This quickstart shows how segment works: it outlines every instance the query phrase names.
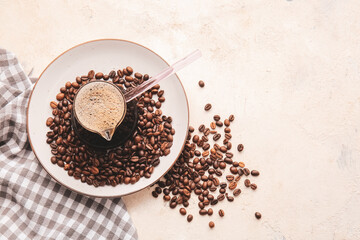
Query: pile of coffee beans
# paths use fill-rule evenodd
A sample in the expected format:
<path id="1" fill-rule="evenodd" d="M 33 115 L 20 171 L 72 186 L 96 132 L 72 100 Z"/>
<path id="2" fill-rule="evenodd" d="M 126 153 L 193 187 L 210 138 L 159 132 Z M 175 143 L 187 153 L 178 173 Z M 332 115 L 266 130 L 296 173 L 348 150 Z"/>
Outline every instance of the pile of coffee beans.
<path id="1" fill-rule="evenodd" d="M 100 186 L 135 183 L 142 177 L 149 178 L 153 172 L 155 167 L 160 163 L 160 157 L 168 155 L 172 146 L 175 130 L 172 126 L 172 118 L 165 116 L 160 108 L 165 100 L 164 94 L 164 90 L 161 90 L 159 85 L 156 85 L 137 98 L 138 120 L 136 129 L 132 136 L 121 146 L 117 148 L 109 150 L 101 150 L 90 147 L 83 143 L 76 134 L 72 127 L 71 118 L 74 98 L 79 88 L 86 83 L 97 80 L 110 81 L 123 90 L 128 91 L 150 78 L 148 74 L 143 75 L 139 73 L 135 73 L 131 67 L 127 67 L 121 70 L 112 71 L 108 74 L 104 74 L 100 72 L 96 73 L 92 70 L 86 75 L 76 77 L 75 82 L 67 82 L 64 87 L 60 87 L 60 91 L 56 96 L 56 101 L 52 101 L 50 104 L 53 116 L 46 119 L 46 124 L 51 130 L 46 134 L 47 142 L 50 146 L 52 155 L 50 161 L 67 171 L 68 175 L 87 183 L 96 187 Z"/>
<path id="2" fill-rule="evenodd" d="M 185 208 L 189 206 L 189 199 L 197 195 L 199 212 L 200 215 L 213 215 L 215 206 L 225 200 L 232 202 L 242 193 L 241 186 L 255 190 L 257 189 L 257 185 L 249 180 L 250 176 L 256 177 L 260 175 L 259 171 L 255 170 L 250 171 L 245 165 L 245 163 L 234 160 L 236 157 L 232 151 L 232 136 L 230 126 L 235 119 L 234 115 L 231 115 L 222 121 L 220 115 L 214 115 L 213 120 L 208 126 L 201 124 L 196 131 L 194 127 L 190 126 L 186 142 L 183 150 L 173 167 L 162 179 L 158 181 L 152 195 L 156 198 L 162 194 L 163 200 L 169 202 L 170 208 L 175 208 L 179 205 L 183 206 L 180 210 L 180 214 L 184 215 L 188 214 Z M 189 213 L 186 218 L 189 223 L 193 220 L 193 215 Z M 218 213 L 220 217 L 224 217 L 225 213 L 223 209 L 219 209 Z M 244 147 L 241 143 L 237 147 L 238 152 L 242 152 Z M 211 104 L 206 104 L 204 110 L 208 112 L 211 108 Z M 209 227 L 213 229 L 216 223 L 209 221 Z M 226 169 L 229 165 L 229 174 L 225 174 Z M 205 85 L 199 83 L 200 88 Z M 260 218 L 257 212 L 256 218 Z M 212 138 L 213 145 L 210 143 Z M 199 132 L 196 135 L 195 131 Z"/>

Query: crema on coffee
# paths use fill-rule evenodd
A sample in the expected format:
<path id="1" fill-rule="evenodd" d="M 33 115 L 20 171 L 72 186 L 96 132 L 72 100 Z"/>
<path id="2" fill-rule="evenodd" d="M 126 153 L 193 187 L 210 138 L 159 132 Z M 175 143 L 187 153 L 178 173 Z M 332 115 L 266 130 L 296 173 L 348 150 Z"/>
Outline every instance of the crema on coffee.
<path id="1" fill-rule="evenodd" d="M 82 87 L 77 94 L 74 103 L 74 110 L 79 123 L 85 128 L 91 131 L 97 132 L 101 134 L 105 131 L 108 131 L 111 139 L 112 134 L 116 127 L 123 118 L 126 111 L 126 105 L 124 97 L 116 86 L 106 82 L 99 82 L 95 81 L 87 84 Z"/>

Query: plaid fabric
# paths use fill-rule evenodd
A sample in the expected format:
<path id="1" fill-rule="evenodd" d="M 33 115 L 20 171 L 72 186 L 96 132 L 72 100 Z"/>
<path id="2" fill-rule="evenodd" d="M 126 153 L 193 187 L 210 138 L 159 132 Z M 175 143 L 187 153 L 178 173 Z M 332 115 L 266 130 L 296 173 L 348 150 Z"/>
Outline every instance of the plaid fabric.
<path id="1" fill-rule="evenodd" d="M 30 94 L 32 85 L 22 69 L 14 55 L 0 48 L 0 239 L 137 239 L 137 233 L 124 204 L 120 198 L 112 199 L 90 198 L 71 191 L 55 182 L 43 169 L 33 153 L 27 140 L 26 127 L 26 113 L 27 101 Z"/>

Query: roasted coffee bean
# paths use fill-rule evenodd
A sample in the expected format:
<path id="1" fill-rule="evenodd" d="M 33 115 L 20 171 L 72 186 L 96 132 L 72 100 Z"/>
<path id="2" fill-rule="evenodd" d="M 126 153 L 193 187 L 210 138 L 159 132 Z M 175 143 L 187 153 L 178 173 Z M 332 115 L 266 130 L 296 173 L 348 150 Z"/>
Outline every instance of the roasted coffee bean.
<path id="1" fill-rule="evenodd" d="M 198 135 L 194 135 L 193 139 L 192 139 L 194 143 L 197 143 L 199 140 L 199 136 Z"/>
<path id="2" fill-rule="evenodd" d="M 103 77 L 103 73 L 101 72 L 99 72 L 95 74 L 95 78 L 98 79 L 104 78 Z"/>
<path id="3" fill-rule="evenodd" d="M 228 119 L 229 119 L 230 122 L 234 121 L 235 118 L 234 115 L 231 114 Z"/>
<path id="4" fill-rule="evenodd" d="M 252 190 L 256 190 L 257 189 L 257 185 L 255 183 L 251 183 L 250 186 L 250 187 Z"/>
<path id="5" fill-rule="evenodd" d="M 244 172 L 245 177 L 246 176 L 250 175 L 250 170 L 248 168 L 244 168 L 243 170 Z"/>
<path id="6" fill-rule="evenodd" d="M 205 125 L 203 124 L 201 124 L 198 129 L 200 133 L 201 132 L 204 132 L 205 128 Z"/>
<path id="7" fill-rule="evenodd" d="M 65 96 L 64 93 L 59 93 L 56 95 L 56 98 L 58 101 L 62 101 L 63 100 Z"/>
<path id="8" fill-rule="evenodd" d="M 224 217 L 225 213 L 224 214 L 224 210 L 220 209 L 218 212 L 220 217 Z"/>
<path id="9" fill-rule="evenodd" d="M 190 222 L 193 220 L 193 215 L 189 214 L 187 217 L 187 221 Z"/>
<path id="10" fill-rule="evenodd" d="M 192 132 L 190 133 L 194 132 L 194 128 L 191 126 L 189 126 L 189 132 Z M 204 125 L 204 127 L 205 127 L 205 126 Z"/>
<path id="11" fill-rule="evenodd" d="M 238 173 L 238 169 L 236 167 L 232 166 L 231 168 L 230 166 L 230 171 L 233 175 L 234 174 Z"/>
<path id="12" fill-rule="evenodd" d="M 50 117 L 46 120 L 46 125 L 49 126 L 52 124 L 54 119 Z"/>
<path id="13" fill-rule="evenodd" d="M 220 194 L 217 196 L 217 200 L 220 201 L 224 200 L 225 199 L 225 195 L 224 194 Z"/>
<path id="14" fill-rule="evenodd" d="M 259 176 L 260 172 L 259 174 L 259 171 L 255 170 L 252 170 L 251 173 L 252 176 Z"/>
<path id="15" fill-rule="evenodd" d="M 225 119 L 224 121 L 224 125 L 227 127 L 230 126 L 230 122 L 229 119 Z"/>
<path id="16" fill-rule="evenodd" d="M 212 228 L 216 227 L 215 226 L 214 222 L 212 221 L 209 222 L 209 227 Z"/>
<path id="17" fill-rule="evenodd" d="M 57 108 L 57 103 L 53 101 L 50 102 L 50 107 L 53 109 Z"/>
<path id="18" fill-rule="evenodd" d="M 209 111 L 211 109 L 212 105 L 209 103 L 205 105 L 204 109 L 205 111 Z"/>
<path id="19" fill-rule="evenodd" d="M 229 188 L 230 190 L 234 190 L 237 186 L 237 183 L 235 182 L 230 182 L 229 184 Z"/>
<path id="20" fill-rule="evenodd" d="M 198 84 L 202 89 L 205 85 L 205 84 L 201 79 L 198 83 Z"/>
<path id="21" fill-rule="evenodd" d="M 258 219 L 260 219 L 262 216 L 260 212 L 255 212 L 255 217 Z"/>
<path id="22" fill-rule="evenodd" d="M 205 209 L 200 209 L 199 212 L 200 215 L 207 215 L 207 210 Z"/>
<path id="23" fill-rule="evenodd" d="M 180 212 L 181 215 L 186 215 L 186 209 L 184 208 L 180 208 L 179 212 Z"/>
<path id="24" fill-rule="evenodd" d="M 199 202 L 198 205 L 199 208 L 202 209 L 205 207 L 205 206 L 203 202 Z"/>
<path id="25" fill-rule="evenodd" d="M 227 191 L 226 190 L 225 188 L 221 188 L 220 190 L 219 188 L 219 191 L 222 195 L 223 194 Z"/>
<path id="26" fill-rule="evenodd" d="M 226 153 L 227 152 L 227 148 L 225 146 L 221 146 L 220 149 L 221 152 Z"/>
<path id="27" fill-rule="evenodd" d="M 209 208 L 207 212 L 207 213 L 209 216 L 213 215 L 213 209 L 211 208 Z"/>
<path id="28" fill-rule="evenodd" d="M 227 175 L 226 177 L 227 181 L 231 181 L 230 182 L 234 180 L 234 176 L 232 175 Z"/>
<path id="29" fill-rule="evenodd" d="M 216 141 L 220 139 L 221 138 L 221 134 L 218 133 L 213 136 L 213 140 Z"/>
<path id="30" fill-rule="evenodd" d="M 244 184 L 246 187 L 250 187 L 251 182 L 250 181 L 249 179 L 245 179 Z"/>
<path id="31" fill-rule="evenodd" d="M 152 191 L 152 195 L 155 199 L 156 198 L 158 197 L 158 193 L 157 193 L 154 191 Z"/>
<path id="32" fill-rule="evenodd" d="M 231 129 L 227 127 L 225 128 L 224 129 L 225 134 L 226 133 L 230 133 L 231 131 Z"/>
<path id="33" fill-rule="evenodd" d="M 178 202 L 174 201 L 170 203 L 170 208 L 172 208 L 172 209 L 176 207 L 177 205 L 177 203 Z"/>
<path id="34" fill-rule="evenodd" d="M 214 122 L 213 121 L 210 125 L 211 130 L 212 129 L 215 129 L 216 127 L 216 123 Z"/>
<path id="35" fill-rule="evenodd" d="M 237 188 L 235 190 L 234 188 L 233 195 L 236 196 L 237 196 L 241 194 L 241 189 Z"/>
<path id="36" fill-rule="evenodd" d="M 239 144 L 237 147 L 237 149 L 239 152 L 243 151 L 244 147 L 243 144 Z"/>

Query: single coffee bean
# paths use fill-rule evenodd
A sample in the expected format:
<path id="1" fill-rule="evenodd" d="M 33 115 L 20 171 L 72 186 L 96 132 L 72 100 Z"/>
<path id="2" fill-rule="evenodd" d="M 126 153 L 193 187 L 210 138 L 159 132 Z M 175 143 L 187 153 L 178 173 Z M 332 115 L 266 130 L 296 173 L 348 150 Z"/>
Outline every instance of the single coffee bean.
<path id="1" fill-rule="evenodd" d="M 198 84 L 202 89 L 205 85 L 205 84 L 201 79 L 198 83 Z"/>
<path id="2" fill-rule="evenodd" d="M 229 119 L 230 122 L 234 121 L 235 117 L 233 114 L 231 114 L 228 119 Z"/>
<path id="3" fill-rule="evenodd" d="M 227 148 L 225 146 L 221 146 L 220 149 L 221 152 L 226 153 L 227 152 Z"/>
<path id="4" fill-rule="evenodd" d="M 46 120 L 46 125 L 49 126 L 52 124 L 54 119 L 50 117 Z"/>
<path id="5" fill-rule="evenodd" d="M 190 133 L 194 132 L 194 127 L 190 126 L 189 127 L 189 132 L 192 132 Z"/>
<path id="6" fill-rule="evenodd" d="M 180 212 L 181 215 L 186 215 L 186 209 L 184 208 L 180 208 L 179 212 Z"/>
<path id="7" fill-rule="evenodd" d="M 245 179 L 244 184 L 246 187 L 250 187 L 251 182 L 250 181 L 249 179 Z"/>
<path id="8" fill-rule="evenodd" d="M 258 219 L 260 219 L 262 216 L 260 212 L 255 212 L 255 217 Z"/>
<path id="9" fill-rule="evenodd" d="M 257 189 L 257 185 L 255 183 L 251 183 L 250 186 L 250 187 L 252 190 L 256 190 Z"/>
<path id="10" fill-rule="evenodd" d="M 199 212 L 200 215 L 206 215 L 207 214 L 207 210 L 205 209 L 200 209 Z"/>
<path id="11" fill-rule="evenodd" d="M 230 190 L 234 190 L 237 186 L 237 183 L 236 182 L 233 182 L 229 183 L 229 188 Z"/>
<path id="12" fill-rule="evenodd" d="M 237 147 L 237 149 L 239 152 L 243 151 L 244 147 L 243 144 L 239 144 Z"/>
<path id="13" fill-rule="evenodd" d="M 172 209 L 176 207 L 177 205 L 177 203 L 178 202 L 174 201 L 170 203 L 170 208 L 172 208 Z"/>
<path id="14" fill-rule="evenodd" d="M 218 121 L 222 118 L 218 115 L 214 115 L 213 118 L 215 121 Z"/>
<path id="15" fill-rule="evenodd" d="M 224 129 L 225 134 L 226 133 L 230 133 L 231 131 L 231 129 L 227 127 L 225 128 Z"/>
<path id="16" fill-rule="evenodd" d="M 215 226 L 214 222 L 212 221 L 209 222 L 209 227 L 212 228 L 216 227 Z"/>
<path id="17" fill-rule="evenodd" d="M 227 175 L 226 177 L 227 181 L 231 182 L 232 181 L 234 180 L 234 176 L 232 175 Z"/>
<path id="18" fill-rule="evenodd" d="M 251 173 L 252 176 L 259 176 L 260 172 L 259 174 L 259 171 L 255 170 L 252 170 Z"/>
<path id="19" fill-rule="evenodd" d="M 241 194 L 241 189 L 237 188 L 235 190 L 234 188 L 233 195 L 236 196 L 237 196 Z"/>
<path id="20" fill-rule="evenodd" d="M 244 168 L 245 166 L 246 165 L 242 162 L 239 162 L 239 167 Z"/>
<path id="21" fill-rule="evenodd" d="M 212 105 L 209 103 L 205 105 L 204 109 L 205 111 L 209 111 L 211 109 Z"/>
<path id="22" fill-rule="evenodd" d="M 193 220 L 193 215 L 189 214 L 187 217 L 187 221 L 190 222 Z"/>
<path id="23" fill-rule="evenodd" d="M 224 194 L 220 194 L 217 196 L 217 200 L 220 201 L 224 200 L 225 199 L 225 195 Z"/>
<path id="24" fill-rule="evenodd" d="M 218 133 L 213 136 L 213 140 L 216 141 L 220 139 L 221 138 L 221 134 Z"/>
<path id="25" fill-rule="evenodd" d="M 224 125 L 227 127 L 230 126 L 230 122 L 229 119 L 225 119 L 224 121 Z"/>
<path id="26" fill-rule="evenodd" d="M 133 72 L 133 70 L 129 65 L 128 67 L 127 65 L 126 70 L 130 76 Z"/>
<path id="27" fill-rule="evenodd" d="M 246 176 L 250 175 L 250 170 L 248 168 L 244 168 L 243 170 L 245 175 Z"/>
<path id="28" fill-rule="evenodd" d="M 211 129 L 215 129 L 216 127 L 216 123 L 215 122 L 211 122 L 210 127 Z"/>
<path id="29" fill-rule="evenodd" d="M 209 216 L 213 215 L 213 209 L 211 208 L 209 208 L 207 212 Z"/>
<path id="30" fill-rule="evenodd" d="M 198 129 L 200 133 L 201 132 L 204 132 L 205 128 L 205 125 L 203 124 L 201 124 Z"/>
<path id="31" fill-rule="evenodd" d="M 57 103 L 54 101 L 52 101 L 50 102 L 50 106 L 52 109 L 56 109 L 57 107 Z"/>
<path id="32" fill-rule="evenodd" d="M 224 217 L 225 213 L 224 214 L 224 210 L 220 209 L 218 212 L 220 217 Z"/>
<path id="33" fill-rule="evenodd" d="M 99 72 L 95 74 L 95 78 L 98 79 L 104 78 L 103 77 L 103 73 L 101 72 Z"/>
<path id="34" fill-rule="evenodd" d="M 224 124 L 220 121 L 216 121 L 216 125 L 219 127 L 222 127 L 223 125 Z"/>
<path id="35" fill-rule="evenodd" d="M 230 166 L 230 171 L 232 174 L 236 174 L 238 171 L 238 169 L 236 167 L 232 166 L 231 168 Z"/>
<path id="36" fill-rule="evenodd" d="M 157 193 L 154 191 L 152 191 L 152 195 L 155 199 L 156 198 L 158 197 L 158 193 Z"/>
<path id="37" fill-rule="evenodd" d="M 63 100 L 65 96 L 64 93 L 59 93 L 56 95 L 56 98 L 58 101 L 62 101 Z"/>

